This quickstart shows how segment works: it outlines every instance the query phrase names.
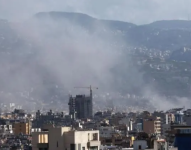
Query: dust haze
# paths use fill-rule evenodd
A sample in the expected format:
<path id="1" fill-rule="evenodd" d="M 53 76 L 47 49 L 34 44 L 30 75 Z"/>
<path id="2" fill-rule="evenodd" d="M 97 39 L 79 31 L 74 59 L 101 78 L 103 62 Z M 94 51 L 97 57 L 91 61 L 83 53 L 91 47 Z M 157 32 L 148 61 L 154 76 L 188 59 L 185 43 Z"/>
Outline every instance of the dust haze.
<path id="1" fill-rule="evenodd" d="M 2 102 L 13 102 L 19 104 L 25 108 L 33 110 L 39 109 L 52 108 L 55 110 L 67 110 L 68 94 L 89 94 L 89 89 L 74 89 L 74 87 L 86 87 L 91 85 L 100 89 L 94 91 L 94 96 L 95 110 L 101 110 L 109 107 L 117 110 L 129 111 L 150 109 L 154 110 L 156 106 L 160 110 L 187 104 L 190 101 L 186 98 L 174 97 L 173 103 L 166 97 L 159 94 L 152 84 L 145 83 L 143 76 L 143 72 L 141 72 L 133 65 L 131 56 L 125 53 L 125 48 L 120 48 L 115 45 L 122 45 L 131 46 L 131 43 L 116 36 L 111 36 L 109 27 L 102 24 L 96 24 L 92 31 L 86 29 L 65 20 L 55 20 L 51 18 L 40 19 L 33 16 L 36 12 L 35 7 L 38 11 L 57 10 L 62 10 L 62 5 L 59 6 L 53 2 L 47 1 L 47 5 L 42 2 L 34 2 L 30 1 L 23 10 L 19 9 L 26 3 L 20 4 L 24 1 L 19 0 L 16 8 L 12 10 L 13 6 L 9 6 L 6 1 L 0 0 L 0 12 L 4 10 L 5 18 L 10 18 L 11 15 L 18 10 L 11 22 L 11 28 L 16 36 L 19 38 L 24 45 L 15 45 L 14 50 L 10 55 L 5 52 L 1 53 L 2 62 L 0 67 L 5 68 L 0 71 L 1 77 L 1 83 L 0 87 L 1 91 L 0 96 Z M 75 1 L 67 2 L 68 7 L 63 9 L 70 11 L 85 12 L 101 18 L 115 19 L 113 13 L 110 8 L 103 15 L 94 10 L 94 12 L 90 12 L 88 8 L 90 4 L 85 5 L 85 0 L 81 3 L 74 4 Z M 116 16 L 117 20 L 125 20 L 124 17 L 128 12 L 121 12 L 117 11 L 118 17 Z M 113 9 L 113 4 L 119 7 L 130 2 L 123 2 L 117 3 L 112 1 L 109 6 Z M 160 2 L 154 1 L 149 5 L 153 6 Z M 7 55 L 10 60 L 10 64 L 7 64 Z M 131 4 L 139 4 L 141 3 L 131 1 Z M 140 12 L 134 16 L 140 16 L 141 11 Z M 153 20 L 153 18 L 149 18 L 148 22 Z M 52 3 L 53 8 L 49 8 Z M 135 17 L 129 19 L 132 21 Z M 95 4 L 99 5 L 99 1 Z M 8 6 L 9 10 L 5 10 Z"/>

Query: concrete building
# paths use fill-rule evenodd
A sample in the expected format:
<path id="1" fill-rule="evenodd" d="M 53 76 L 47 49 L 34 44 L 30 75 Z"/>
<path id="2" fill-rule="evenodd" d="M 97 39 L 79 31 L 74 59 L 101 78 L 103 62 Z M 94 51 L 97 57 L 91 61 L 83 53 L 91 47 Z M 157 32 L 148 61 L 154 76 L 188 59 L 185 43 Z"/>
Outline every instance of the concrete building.
<path id="1" fill-rule="evenodd" d="M 135 143 L 133 145 L 133 149 L 136 150 L 145 150 L 147 147 L 147 141 L 143 140 L 136 140 L 132 143 Z"/>
<path id="2" fill-rule="evenodd" d="M 177 128 L 175 130 L 175 135 L 174 146 L 178 148 L 178 150 L 190 150 L 191 148 L 191 143 L 190 145 L 191 137 L 191 128 L 188 126 L 182 127 L 184 126 Z"/>
<path id="3" fill-rule="evenodd" d="M 184 114 L 181 112 L 177 112 L 175 115 L 175 123 L 179 124 L 183 124 L 184 120 L 183 121 Z"/>
<path id="4" fill-rule="evenodd" d="M 167 140 L 161 139 L 157 139 L 159 140 L 155 140 L 154 143 L 154 150 L 169 150 L 169 146 L 167 142 L 165 141 Z"/>
<path id="5" fill-rule="evenodd" d="M 49 123 L 54 124 L 59 126 L 62 125 L 66 125 L 64 126 L 70 125 L 70 122 L 68 121 L 67 120 L 65 117 L 63 112 L 55 113 L 51 110 L 49 110 L 49 111 L 45 113 L 41 113 L 39 109 L 36 113 L 36 117 L 37 118 L 33 119 L 32 124 L 33 128 L 41 128 L 46 124 L 51 124 Z"/>
<path id="6" fill-rule="evenodd" d="M 137 122 L 136 127 L 137 132 L 142 132 L 143 130 L 143 124 L 142 123 L 138 123 Z"/>
<path id="7" fill-rule="evenodd" d="M 188 109 L 184 111 L 184 114 L 187 115 L 191 115 L 191 109 Z"/>
<path id="8" fill-rule="evenodd" d="M 66 132 L 64 136 L 66 140 L 66 149 L 81 150 L 99 150 L 100 146 L 99 135 L 99 131 L 77 131 L 71 130 L 73 131 Z M 69 137 L 71 138 L 68 138 Z"/>
<path id="9" fill-rule="evenodd" d="M 154 134 L 161 135 L 161 122 L 160 117 L 152 117 L 154 118 L 145 119 L 143 122 L 143 131 L 148 134 Z"/>
<path id="10" fill-rule="evenodd" d="M 106 145 L 108 146 L 112 146 L 110 145 L 114 146 L 117 146 L 118 148 L 121 147 L 125 148 L 127 147 L 131 147 L 133 144 L 133 140 L 135 140 L 131 138 L 133 137 L 126 137 L 115 134 L 114 136 L 113 134 L 113 136 L 109 138 L 110 137 L 106 138 L 100 137 L 101 145 L 106 146 Z"/>
<path id="11" fill-rule="evenodd" d="M 92 94 L 92 90 L 90 86 L 90 96 L 80 95 L 76 95 L 76 97 L 74 97 L 70 96 L 68 106 L 69 104 L 69 114 L 71 117 L 71 118 L 75 120 L 76 119 L 92 118 L 93 116 L 93 111 Z"/>
<path id="12" fill-rule="evenodd" d="M 99 131 L 97 130 L 86 131 L 82 130 L 78 131 L 77 130 L 73 130 L 69 127 L 61 127 L 57 128 L 52 128 L 48 130 L 50 131 L 39 132 L 33 133 L 32 136 L 33 141 L 32 142 L 33 150 L 37 150 L 41 149 L 46 150 L 99 150 L 100 146 L 99 135 Z"/>
<path id="13" fill-rule="evenodd" d="M 169 113 L 174 115 L 174 123 L 179 124 L 183 124 L 184 108 L 176 108 L 172 109 L 166 112 Z"/>
<path id="14" fill-rule="evenodd" d="M 33 132 L 32 135 L 32 149 L 35 150 L 43 150 L 41 149 L 45 150 L 48 150 L 49 149 L 48 146 L 48 132 Z"/>
<path id="15" fill-rule="evenodd" d="M 137 118 L 135 122 L 133 124 L 133 130 L 137 131 L 138 132 L 142 132 L 143 130 L 143 120 L 145 120 L 141 118 Z"/>
<path id="16" fill-rule="evenodd" d="M 119 120 L 119 124 L 121 125 L 124 124 L 129 125 L 130 120 L 131 122 L 130 118 L 126 117 L 127 118 L 123 118 Z"/>
<path id="17" fill-rule="evenodd" d="M 170 113 L 167 113 L 165 117 L 165 124 L 170 124 L 175 122 L 175 118 L 174 114 Z"/>
<path id="18" fill-rule="evenodd" d="M 163 124 L 162 127 L 162 134 L 163 136 L 167 136 L 169 134 L 166 132 L 171 130 L 171 124 Z"/>
<path id="19" fill-rule="evenodd" d="M 21 133 L 26 135 L 30 135 L 31 128 L 31 124 L 28 122 L 17 122 L 13 124 L 13 131 L 15 135 L 19 135 Z"/>
<path id="20" fill-rule="evenodd" d="M 0 125 L 0 137 L 4 135 L 14 134 L 13 133 L 12 125 L 8 124 L 9 125 Z"/>
<path id="21" fill-rule="evenodd" d="M 186 115 L 188 116 L 184 116 L 184 122 L 187 124 L 185 125 L 191 126 L 191 115 Z"/>
<path id="22" fill-rule="evenodd" d="M 133 129 L 133 123 L 131 119 L 126 117 L 127 118 L 121 118 L 123 119 L 119 120 L 119 125 L 126 125 L 128 129 L 128 131 L 132 131 Z"/>
<path id="23" fill-rule="evenodd" d="M 115 132 L 115 131 L 114 127 L 110 126 L 105 126 L 107 127 L 102 126 L 98 128 L 98 129 L 100 133 L 100 137 L 109 138 L 113 137 L 112 136 Z"/>

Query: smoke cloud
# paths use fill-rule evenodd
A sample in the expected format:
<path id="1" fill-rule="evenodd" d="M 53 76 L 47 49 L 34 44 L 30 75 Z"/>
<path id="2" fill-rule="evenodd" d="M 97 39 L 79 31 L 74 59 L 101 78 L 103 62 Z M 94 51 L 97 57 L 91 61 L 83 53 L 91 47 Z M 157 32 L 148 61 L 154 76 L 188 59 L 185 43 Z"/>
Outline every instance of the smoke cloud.
<path id="1" fill-rule="evenodd" d="M 101 24 L 97 24 L 98 26 L 94 28 L 93 33 L 81 27 L 64 20 L 59 20 L 55 21 L 48 17 L 43 20 L 38 19 L 34 17 L 23 23 L 13 23 L 11 27 L 16 35 L 25 43 L 23 47 L 15 47 L 17 52 L 23 57 L 14 56 L 19 58 L 12 64 L 12 68 L 4 73 L 7 77 L 8 74 L 7 80 L 12 80 L 13 82 L 10 81 L 7 88 L 11 88 L 13 92 L 19 93 L 21 91 L 26 91 L 25 101 L 32 102 L 41 106 L 41 102 L 45 104 L 53 103 L 46 108 L 59 107 L 67 109 L 68 94 L 80 94 L 82 93 L 89 94 L 89 89 L 74 89 L 74 87 L 87 87 L 91 85 L 100 89 L 94 93 L 102 93 L 114 90 L 113 83 L 114 77 L 111 70 L 120 59 L 120 53 L 113 45 L 117 39 L 106 34 L 102 34 L 102 29 L 107 30 L 107 27 Z M 12 99 L 8 100 L 12 102 L 23 103 L 23 100 Z M 15 74 L 11 74 L 10 70 L 15 70 Z M 59 106 L 61 101 L 63 103 Z M 122 41 L 119 38 L 118 41 Z"/>
<path id="2" fill-rule="evenodd" d="M 3 68 L 0 72 L 1 76 L 0 93 L 0 97 L 2 101 L 13 102 L 20 104 L 25 108 L 42 109 L 43 107 L 55 109 L 67 109 L 68 94 L 79 94 L 84 93 L 88 95 L 89 91 L 85 89 L 73 89 L 77 86 L 85 87 L 90 85 L 100 88 L 94 91 L 94 97 L 96 105 L 96 109 L 102 109 L 108 107 L 116 107 L 116 110 L 156 109 L 160 110 L 187 104 L 190 101 L 186 98 L 173 97 L 174 99 L 159 95 L 152 83 L 145 83 L 143 78 L 144 72 L 140 72 L 138 68 L 132 63 L 132 58 L 124 51 L 132 44 L 110 33 L 110 28 L 100 23 L 93 27 L 93 31 L 71 23 L 65 20 L 55 20 L 51 18 L 40 19 L 34 18 L 30 18 L 33 14 L 44 11 L 69 11 L 86 13 L 99 18 L 107 19 L 122 20 L 141 24 L 150 22 L 161 19 L 185 19 L 189 13 L 186 7 L 189 1 L 182 2 L 175 0 L 168 2 L 153 0 L 143 1 L 129 0 L 113 1 L 115 0 L 103 1 L 91 1 L 83 0 L 79 2 L 75 0 L 65 1 L 39 1 L 35 0 L 31 1 L 17 0 L 18 1 L 0 0 L 0 17 L 12 20 L 11 25 L 11 29 L 15 36 L 11 39 L 13 47 L 11 52 L 1 52 L 1 67 Z M 115 45 L 126 45 L 125 49 Z M 174 1 L 174 6 L 169 8 Z M 11 37 L 1 36 L 6 39 Z M 16 42 L 21 44 L 14 45 Z M 9 59 L 9 64 L 6 63 Z"/>
<path id="3" fill-rule="evenodd" d="M 155 110 L 153 109 L 164 110 L 188 103 L 188 99 L 175 97 L 174 99 L 159 95 L 153 84 L 144 82 L 144 72 L 139 71 L 139 68 L 135 65 L 133 60 L 127 51 L 130 44 L 117 36 L 113 36 L 109 27 L 100 23 L 93 26 L 93 30 L 88 30 L 82 26 L 76 25 L 66 20 L 58 19 L 54 19 L 49 16 L 40 19 L 35 17 L 31 18 L 25 22 L 19 23 L 10 23 L 15 35 L 21 40 L 22 46 L 16 46 L 14 51 L 9 54 L 11 64 L 3 64 L 5 69 L 0 72 L 4 75 L 1 79 L 7 81 L 7 82 L 1 84 L 2 92 L 2 99 L 10 102 L 14 102 L 23 106 L 23 108 L 32 109 L 47 109 L 51 108 L 54 110 L 67 110 L 68 94 L 89 94 L 89 89 L 74 89 L 74 87 L 86 87 L 91 85 L 99 88 L 99 90 L 94 90 L 94 96 L 95 110 L 104 109 L 110 107 L 118 111 Z M 5 88 L 7 91 L 3 92 Z"/>

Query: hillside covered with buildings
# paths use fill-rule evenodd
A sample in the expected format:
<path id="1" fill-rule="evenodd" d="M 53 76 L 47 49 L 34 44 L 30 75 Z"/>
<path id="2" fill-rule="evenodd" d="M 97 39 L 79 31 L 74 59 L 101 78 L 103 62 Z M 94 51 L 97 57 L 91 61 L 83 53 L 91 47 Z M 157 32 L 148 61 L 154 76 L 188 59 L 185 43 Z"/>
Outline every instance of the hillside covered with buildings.
<path id="1" fill-rule="evenodd" d="M 189 57 L 190 53 L 190 21 L 158 21 L 150 24 L 142 25 L 136 25 L 131 23 L 111 20 L 102 20 L 94 18 L 84 14 L 77 13 L 55 12 L 43 12 L 37 14 L 23 22 L 12 22 L 5 20 L 0 20 L 0 74 L 0 97 L 2 104 L 1 110 L 6 110 L 10 103 L 14 103 L 30 110 L 47 109 L 54 107 L 59 110 L 67 107 L 68 94 L 77 93 L 72 87 L 92 85 L 99 86 L 99 90 L 94 95 L 96 110 L 104 109 L 109 106 L 115 105 L 119 109 L 125 110 L 130 107 L 139 107 L 137 109 L 147 109 L 154 110 L 159 98 L 163 101 L 172 102 L 177 106 L 183 100 L 182 106 L 186 105 L 190 97 L 190 84 L 191 80 L 190 73 L 191 70 Z M 118 105 L 118 100 L 124 105 Z"/>

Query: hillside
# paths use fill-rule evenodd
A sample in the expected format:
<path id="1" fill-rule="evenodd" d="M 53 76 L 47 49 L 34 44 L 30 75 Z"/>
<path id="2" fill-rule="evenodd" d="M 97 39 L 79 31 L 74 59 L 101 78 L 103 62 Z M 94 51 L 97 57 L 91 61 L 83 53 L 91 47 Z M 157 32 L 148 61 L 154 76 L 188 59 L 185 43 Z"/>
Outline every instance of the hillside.
<path id="1" fill-rule="evenodd" d="M 171 60 L 182 61 L 191 62 L 191 49 L 189 48 L 184 47 L 182 48 L 181 48 L 175 51 L 173 51 L 170 57 Z"/>
<path id="2" fill-rule="evenodd" d="M 175 96 L 180 97 L 190 97 L 190 84 L 191 79 L 190 74 L 191 70 L 189 62 L 190 52 L 185 52 L 183 55 L 181 48 L 190 46 L 191 30 L 187 21 L 159 21 L 151 24 L 138 26 L 132 23 L 110 20 L 102 20 L 94 18 L 84 14 L 76 13 L 54 12 L 42 12 L 35 15 L 25 22 L 19 23 L 15 23 L 4 20 L 0 20 L 0 83 L 0 98 L 2 102 L 16 102 L 27 106 L 29 101 L 34 104 L 37 108 L 41 106 L 40 102 L 47 103 L 51 106 L 53 102 L 56 110 L 63 107 L 67 108 L 68 93 L 74 94 L 73 86 L 86 86 L 90 84 L 101 87 L 96 100 L 101 104 L 97 108 L 104 106 L 110 100 L 116 102 L 115 99 L 120 99 L 129 105 L 137 105 L 140 100 L 147 98 L 147 103 L 155 94 L 167 97 Z M 187 61 L 185 64 L 179 61 Z M 110 96 L 112 92 L 114 96 Z M 60 102 L 64 103 L 61 106 Z M 128 94 L 134 96 L 127 96 Z M 184 71 L 186 67 L 187 71 Z"/>
<path id="3" fill-rule="evenodd" d="M 191 28 L 191 21 L 189 20 L 164 20 L 160 21 L 157 21 L 147 25 L 154 28 L 167 29 L 185 29 L 183 30 L 187 29 L 190 30 Z"/>
<path id="4" fill-rule="evenodd" d="M 92 30 L 98 26 L 105 26 L 110 27 L 111 30 L 117 30 L 126 31 L 130 28 L 135 27 L 136 25 L 131 23 L 119 21 L 107 20 L 100 20 L 89 16 L 85 14 L 79 13 L 60 12 L 51 12 L 45 13 L 47 12 L 42 12 L 37 14 L 33 17 L 35 17 L 39 19 L 53 19 L 55 21 L 63 21 L 61 20 L 72 22 L 70 23 L 76 24 L 85 28 L 89 30 Z"/>

